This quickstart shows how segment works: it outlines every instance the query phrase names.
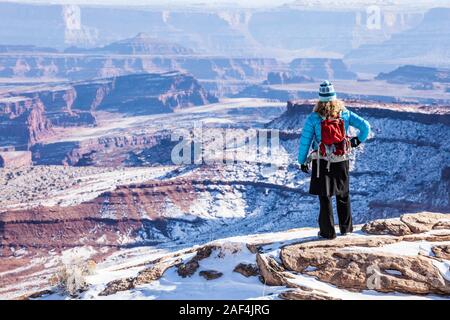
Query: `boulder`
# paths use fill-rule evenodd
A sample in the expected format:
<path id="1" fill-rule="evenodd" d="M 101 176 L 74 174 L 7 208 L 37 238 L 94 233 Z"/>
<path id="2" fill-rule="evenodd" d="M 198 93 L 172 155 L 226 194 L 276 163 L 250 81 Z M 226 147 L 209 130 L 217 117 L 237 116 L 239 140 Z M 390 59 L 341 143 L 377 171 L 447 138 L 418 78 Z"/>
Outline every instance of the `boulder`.
<path id="1" fill-rule="evenodd" d="M 215 270 L 203 270 L 199 272 L 199 275 L 206 279 L 207 280 L 214 280 L 219 278 L 223 276 L 223 273 L 220 272 Z"/>
<path id="2" fill-rule="evenodd" d="M 405 214 L 400 217 L 400 220 L 404 223 L 410 228 L 413 233 L 420 233 L 427 232 L 431 230 L 436 226 L 438 228 L 442 228 L 442 226 L 447 225 L 450 219 L 450 215 L 438 213 L 424 212 L 416 214 Z"/>
<path id="3" fill-rule="evenodd" d="M 442 220 L 438 221 L 433 227 L 433 230 L 450 230 L 450 214 L 448 220 Z"/>
<path id="4" fill-rule="evenodd" d="M 259 271 L 258 266 L 254 264 L 250 264 L 240 263 L 235 267 L 233 271 L 241 274 L 246 277 L 256 276 L 259 275 Z"/>
<path id="5" fill-rule="evenodd" d="M 207 245 L 203 246 L 198 249 L 196 254 L 191 260 L 186 263 L 180 263 L 178 266 L 177 272 L 179 276 L 183 277 L 183 278 L 192 276 L 198 269 L 200 265 L 199 266 L 199 261 L 200 261 L 207 258 L 212 254 L 213 250 L 217 249 L 215 246 Z"/>
<path id="6" fill-rule="evenodd" d="M 438 245 L 432 247 L 432 251 L 436 257 L 441 259 L 450 260 L 450 245 Z"/>
<path id="7" fill-rule="evenodd" d="M 120 291 L 126 291 L 134 288 L 133 278 L 128 278 L 126 279 L 121 279 L 112 281 L 108 283 L 103 291 L 99 293 L 99 296 L 108 296 L 116 293 Z"/>
<path id="8" fill-rule="evenodd" d="M 380 220 L 375 220 L 365 224 L 362 228 L 363 231 L 369 234 L 380 235 L 387 235 L 402 236 L 412 234 L 411 229 L 403 222 L 399 220 L 395 219 L 378 219 Z"/>
<path id="9" fill-rule="evenodd" d="M 138 285 L 150 283 L 161 278 L 166 271 L 170 268 L 180 263 L 182 261 L 179 259 L 169 259 L 171 260 L 163 261 L 159 262 L 148 268 L 140 272 L 137 276 L 133 281 L 134 285 Z"/>
<path id="10" fill-rule="evenodd" d="M 28 300 L 39 299 L 41 298 L 55 293 L 55 290 L 45 289 L 44 290 L 40 290 L 29 295 L 22 296 L 17 299 L 18 300 Z"/>
<path id="11" fill-rule="evenodd" d="M 267 255 L 257 253 L 256 258 L 257 263 L 260 273 L 261 277 L 261 281 L 266 285 L 273 286 L 283 286 L 287 284 L 287 279 L 289 275 L 284 273 L 285 269 L 273 258 Z"/>
<path id="12" fill-rule="evenodd" d="M 195 273 L 199 267 L 199 265 L 198 261 L 193 260 L 186 263 L 181 263 L 178 267 L 177 271 L 178 275 L 182 277 L 183 278 L 189 277 L 195 274 Z"/>

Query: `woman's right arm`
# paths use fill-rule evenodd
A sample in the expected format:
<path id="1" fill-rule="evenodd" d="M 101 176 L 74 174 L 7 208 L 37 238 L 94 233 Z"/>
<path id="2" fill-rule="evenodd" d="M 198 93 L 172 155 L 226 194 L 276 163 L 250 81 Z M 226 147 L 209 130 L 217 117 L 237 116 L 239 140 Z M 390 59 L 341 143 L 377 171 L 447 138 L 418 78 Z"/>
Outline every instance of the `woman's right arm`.
<path id="1" fill-rule="evenodd" d="M 303 129 L 301 134 L 299 151 L 298 156 L 298 161 L 300 164 L 304 164 L 306 162 L 308 154 L 314 135 L 314 129 L 312 115 L 311 113 L 307 118 Z"/>

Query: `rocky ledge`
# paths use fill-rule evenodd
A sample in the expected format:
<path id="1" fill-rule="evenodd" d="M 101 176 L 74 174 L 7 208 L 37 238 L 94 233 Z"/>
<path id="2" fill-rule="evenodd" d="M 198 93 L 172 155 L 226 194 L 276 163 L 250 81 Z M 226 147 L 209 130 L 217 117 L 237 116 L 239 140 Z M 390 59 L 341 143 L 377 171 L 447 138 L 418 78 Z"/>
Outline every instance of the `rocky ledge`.
<path id="1" fill-rule="evenodd" d="M 129 252 L 99 266 L 95 274 L 88 278 L 89 287 L 79 294 L 78 298 L 118 299 L 143 298 L 179 299 L 187 296 L 191 299 L 242 299 L 255 298 L 309 300 L 364 299 L 450 299 L 450 215 L 423 212 L 416 214 L 405 214 L 400 219 L 376 220 L 358 228 L 355 233 L 332 240 L 320 240 L 316 237 L 317 229 L 297 229 L 276 233 L 243 236 L 214 241 L 205 245 L 168 252 L 164 249 L 159 255 L 152 252 L 144 262 L 140 255 L 139 263 L 134 263 Z M 62 293 L 55 287 L 46 289 L 46 298 L 59 298 Z"/>
<path id="2" fill-rule="evenodd" d="M 371 232 L 372 236 L 366 237 L 346 237 L 336 240 L 326 242 L 322 241 L 310 242 L 288 246 L 282 249 L 280 256 L 283 267 L 287 270 L 314 277 L 320 281 L 345 289 L 360 292 L 366 290 L 373 290 L 384 293 L 395 292 L 424 295 L 430 294 L 450 296 L 449 260 L 448 251 L 450 247 L 450 216 L 444 214 L 422 213 L 414 215 L 403 215 L 400 220 L 377 220 L 363 226 L 363 231 Z M 289 283 L 289 277 L 280 275 L 280 284 Z M 431 232 L 438 229 L 440 232 Z"/>

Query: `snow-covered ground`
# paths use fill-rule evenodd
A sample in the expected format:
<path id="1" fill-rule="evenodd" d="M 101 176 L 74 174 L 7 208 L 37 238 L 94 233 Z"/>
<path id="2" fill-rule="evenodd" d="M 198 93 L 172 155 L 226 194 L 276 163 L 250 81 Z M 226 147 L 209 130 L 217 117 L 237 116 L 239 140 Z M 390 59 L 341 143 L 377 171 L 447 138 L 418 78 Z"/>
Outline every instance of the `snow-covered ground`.
<path id="1" fill-rule="evenodd" d="M 76 128 L 55 128 L 56 134 L 48 139 L 46 143 L 75 141 L 79 141 L 120 134 L 126 132 L 131 129 L 133 134 L 141 132 L 151 132 L 164 129 L 166 130 L 183 127 L 192 127 L 192 124 L 199 121 L 209 125 L 234 124 L 249 122 L 262 124 L 272 120 L 268 116 L 270 111 L 265 110 L 278 109 L 280 114 L 285 108 L 287 103 L 261 99 L 250 98 L 228 99 L 223 99 L 218 103 L 180 109 L 171 114 L 160 114 L 141 116 L 129 116 L 125 117 L 105 112 L 97 112 L 96 116 L 98 124 L 96 127 Z M 258 117 L 256 113 L 248 114 L 244 113 L 247 109 L 261 109 L 261 113 Z M 242 112 L 241 116 L 238 112 Z"/>
<path id="2" fill-rule="evenodd" d="M 263 255 L 272 257 L 279 261 L 280 249 L 291 244 L 316 240 L 317 229 L 309 229 L 296 229 L 283 232 L 243 236 L 222 239 L 205 244 L 216 248 L 210 256 L 200 261 L 198 270 L 190 276 L 183 278 L 177 272 L 177 266 L 169 267 L 159 279 L 107 296 L 99 296 L 109 282 L 120 279 L 133 278 L 141 271 L 152 266 L 150 262 L 169 256 L 179 256 L 184 264 L 196 254 L 191 250 L 200 247 L 196 246 L 189 248 L 172 247 L 152 248 L 139 248 L 121 251 L 114 254 L 103 263 L 99 264 L 92 275 L 87 276 L 88 290 L 80 294 L 76 299 L 231 299 L 280 299 L 279 294 L 291 290 L 285 286 L 268 286 L 257 276 L 246 277 L 232 270 L 240 263 L 256 265 L 256 254 L 248 249 L 251 244 L 261 244 L 260 251 Z M 395 293 L 384 293 L 373 290 L 352 291 L 339 288 L 314 277 L 294 272 L 288 272 L 290 276 L 290 282 L 326 296 L 342 299 L 450 299 L 450 296 L 424 295 L 418 295 Z M 450 241 L 432 243 L 424 241 L 411 242 L 407 241 L 403 241 L 389 245 L 373 248 L 348 248 L 344 250 L 375 251 L 399 255 L 416 256 L 420 253 L 432 256 L 430 249 L 431 245 L 450 245 Z M 439 262 L 435 261 L 435 265 L 442 272 L 442 276 L 448 280 L 450 261 Z M 207 280 L 199 274 L 206 270 L 213 270 L 222 274 L 218 279 Z M 41 299 L 68 299 L 68 296 L 57 293 L 45 295 Z M 344 238 L 357 238 L 372 237 L 360 231 Z M 397 274 L 392 270 L 393 275 Z"/>
<path id="3" fill-rule="evenodd" d="M 35 166 L 20 170 L 0 169 L 0 211 L 6 210 L 27 208 L 39 206 L 71 206 L 94 199 L 103 192 L 115 190 L 117 186 L 143 182 L 163 177 L 170 172 L 178 168 L 174 166 L 118 168 L 73 167 L 57 166 Z"/>
<path id="4" fill-rule="evenodd" d="M 95 274 L 88 276 L 89 289 L 80 296 L 87 299 L 108 298 L 181 299 L 191 292 L 190 298 L 203 299 L 214 298 L 277 299 L 279 294 L 288 289 L 263 285 L 257 277 L 246 277 L 232 271 L 238 262 L 255 263 L 256 257 L 246 246 L 249 242 L 265 240 L 276 243 L 264 247 L 268 256 L 278 257 L 281 246 L 289 242 L 311 240 L 318 232 L 314 229 L 274 232 L 300 227 L 316 225 L 318 201 L 307 194 L 309 176 L 288 165 L 295 162 L 299 139 L 283 141 L 276 160 L 279 168 L 267 171 L 261 164 L 270 161 L 261 157 L 256 162 L 208 167 L 182 167 L 170 166 L 131 168 L 88 168 L 36 167 L 18 174 L 0 170 L 0 177 L 4 183 L 0 184 L 1 207 L 7 209 L 43 205 L 69 206 L 89 201 L 106 191 L 113 191 L 117 186 L 135 184 L 152 180 L 175 182 L 179 178 L 212 182 L 206 187 L 188 189 L 193 192 L 177 202 L 172 199 L 170 193 L 163 198 L 160 215 L 166 218 L 164 230 L 153 230 L 150 224 L 145 231 L 163 244 L 157 246 L 120 250 L 98 265 Z M 351 161 L 352 181 L 352 204 L 355 221 L 364 222 L 375 218 L 397 216 L 408 209 L 418 210 L 424 207 L 447 213 L 449 204 L 448 191 L 443 175 L 449 156 L 448 126 L 440 124 L 426 124 L 388 119 L 370 118 L 374 133 L 369 141 L 356 151 L 356 161 Z M 196 119 L 213 126 L 227 125 L 234 122 L 237 127 L 250 123 L 259 128 L 270 119 L 264 119 L 264 111 L 283 106 L 264 100 L 233 99 L 219 104 L 201 107 L 171 115 L 162 115 L 154 118 L 122 119 L 122 124 L 114 126 L 119 130 L 133 130 L 137 128 L 155 130 L 168 124 L 186 126 Z M 135 276 L 156 259 L 179 252 L 185 261 L 193 257 L 190 248 L 219 238 L 213 242 L 221 247 L 238 247 L 237 252 L 228 252 L 224 255 L 214 254 L 200 262 L 200 269 L 211 269 L 224 273 L 219 279 L 207 281 L 197 273 L 188 278 L 181 278 L 173 266 L 160 279 L 110 296 L 98 296 L 109 281 Z M 293 273 L 293 279 L 305 286 L 338 298 L 366 299 L 410 297 L 397 294 L 386 295 L 367 291 L 356 293 L 340 289 L 307 276 Z M 380 250 L 396 254 L 418 255 L 423 254 L 430 255 L 431 244 L 426 242 L 401 242 L 381 248 L 357 249 L 372 252 Z M 59 256 L 50 252 L 46 258 L 36 257 L 25 266 L 19 266 L 14 272 L 44 264 L 47 269 L 38 271 L 40 286 L 48 284 L 48 280 L 57 270 Z M 63 254 L 64 262 L 80 256 L 85 260 L 99 252 L 89 247 L 82 247 L 82 252 L 68 251 Z M 15 284 L 0 290 L 0 296 L 11 297 L 27 291 L 33 284 L 31 280 L 21 284 L 24 290 L 5 292 L 9 289 L 13 290 Z M 448 262 L 434 262 L 445 278 L 449 277 Z M 259 118 L 241 111 L 254 107 L 264 110 Z M 120 243 L 132 243 L 137 240 L 122 234 Z M 109 211 L 101 211 L 99 218 L 114 218 Z M 127 212 L 119 212 L 121 203 L 115 203 L 118 215 L 126 218 Z M 275 127 L 284 130 L 284 122 L 279 120 Z M 45 298 L 67 298 L 58 294 L 53 294 Z M 81 139 L 75 131 L 68 139 Z M 18 259 L 26 255 L 19 250 L 15 254 Z M 304 118 L 300 118 L 295 125 L 300 129 Z M 142 218 L 150 221 L 150 217 L 143 212 Z M 92 131 L 89 136 L 103 133 Z M 7 276 L 9 271 L 4 271 L 0 276 Z M 106 239 L 98 238 L 98 245 Z M 365 236 L 359 233 L 353 237 Z"/>

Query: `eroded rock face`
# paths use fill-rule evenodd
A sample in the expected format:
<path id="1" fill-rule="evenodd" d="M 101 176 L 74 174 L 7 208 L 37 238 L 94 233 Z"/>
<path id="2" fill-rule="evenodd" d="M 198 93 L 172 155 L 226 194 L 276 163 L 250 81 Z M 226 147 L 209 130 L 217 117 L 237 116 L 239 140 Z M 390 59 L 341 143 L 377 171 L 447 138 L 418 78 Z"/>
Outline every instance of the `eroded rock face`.
<path id="1" fill-rule="evenodd" d="M 105 111 L 131 115 L 146 115 L 172 112 L 176 109 L 192 106 L 197 106 L 217 102 L 217 98 L 205 90 L 193 76 L 177 72 L 169 72 L 165 73 L 149 73 L 119 76 L 96 80 L 90 80 L 59 85 L 37 86 L 24 90 L 19 89 L 0 93 L 0 120 L 3 124 L 0 130 L 2 136 L 0 143 L 4 139 L 10 141 L 16 146 L 23 145 L 27 148 L 42 140 L 52 133 L 51 127 L 95 126 L 97 122 L 94 111 Z"/>
<path id="2" fill-rule="evenodd" d="M 313 78 L 299 74 L 292 73 L 288 72 L 269 72 L 267 78 L 268 79 L 263 82 L 264 85 L 269 85 L 288 84 L 297 83 L 314 82 Z"/>
<path id="3" fill-rule="evenodd" d="M 215 97 L 209 94 L 199 83 L 193 76 L 177 72 L 169 72 L 160 74 L 152 73 L 122 76 L 107 79 L 104 81 L 111 89 L 100 96 L 104 97 L 100 101 L 98 90 L 95 90 L 95 99 L 96 110 L 103 110 L 135 115 L 138 114 L 152 114 L 172 112 L 174 109 L 179 108 L 202 105 L 219 101 Z M 88 88 L 83 84 L 75 86 L 77 92 L 84 93 L 85 90 L 92 90 L 90 83 L 87 83 Z M 100 88 L 106 84 L 99 83 Z M 76 100 L 73 104 L 77 104 Z"/>
<path id="4" fill-rule="evenodd" d="M 21 150 L 25 150 L 34 144 L 53 135 L 54 133 L 51 122 L 47 117 L 45 113 L 45 106 L 39 98 L 33 97 L 16 97 L 8 95 L 4 97 L 0 97 L 0 145 L 4 141 L 9 145 L 13 145 Z"/>
<path id="5" fill-rule="evenodd" d="M 377 250 L 369 250 L 372 248 L 394 243 L 402 240 L 402 238 L 381 237 L 365 238 L 341 239 L 330 241 L 320 241 L 288 246 L 282 249 L 281 258 L 285 267 L 289 270 L 316 277 L 320 280 L 334 285 L 340 288 L 359 291 L 372 289 L 381 292 L 400 292 L 412 294 L 435 294 L 448 295 L 450 291 L 450 284 L 433 264 L 430 258 L 419 256 L 406 256 L 396 255 Z"/>

